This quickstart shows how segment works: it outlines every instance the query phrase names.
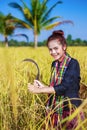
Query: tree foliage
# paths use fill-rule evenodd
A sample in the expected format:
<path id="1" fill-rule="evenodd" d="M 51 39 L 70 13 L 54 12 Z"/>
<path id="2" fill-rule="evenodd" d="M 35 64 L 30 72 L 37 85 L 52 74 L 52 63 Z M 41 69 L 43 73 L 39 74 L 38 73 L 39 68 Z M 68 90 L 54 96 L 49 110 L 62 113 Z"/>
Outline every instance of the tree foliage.
<path id="1" fill-rule="evenodd" d="M 12 22 L 13 18 L 11 15 L 12 14 L 9 14 L 5 16 L 1 11 L 0 14 L 0 34 L 2 34 L 4 36 L 5 40 L 5 45 L 8 46 L 8 36 L 12 34 L 14 32 L 15 26 L 14 22 Z"/>

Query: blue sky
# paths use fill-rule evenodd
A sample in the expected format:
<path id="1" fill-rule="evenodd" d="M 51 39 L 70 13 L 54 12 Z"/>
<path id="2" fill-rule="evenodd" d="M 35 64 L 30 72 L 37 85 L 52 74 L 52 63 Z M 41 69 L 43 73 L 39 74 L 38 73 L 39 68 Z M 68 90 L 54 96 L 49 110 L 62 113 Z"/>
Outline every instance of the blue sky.
<path id="1" fill-rule="evenodd" d="M 87 0 L 61 0 L 64 2 L 61 4 L 57 5 L 55 9 L 52 12 L 50 16 L 51 17 L 56 16 L 60 16 L 62 17 L 57 20 L 59 21 L 68 20 L 72 20 L 74 23 L 74 25 L 68 24 L 61 25 L 49 31 L 45 31 L 43 30 L 39 36 L 39 41 L 42 41 L 47 39 L 50 34 L 51 36 L 52 31 L 56 30 L 61 29 L 64 31 L 65 35 L 66 38 L 68 34 L 71 34 L 72 35 L 72 39 L 81 38 L 83 40 L 87 40 L 87 13 L 86 15 L 87 9 Z M 17 17 L 21 18 L 21 14 L 15 9 L 8 6 L 8 3 L 12 2 L 16 2 L 21 4 L 20 0 L 0 0 L 0 11 L 4 13 L 5 15 L 9 13 L 13 13 L 11 14 Z M 29 30 L 21 30 L 19 29 L 15 31 L 15 34 L 20 33 L 24 33 L 28 35 L 29 36 L 29 40 L 32 41 L 33 41 L 34 37 L 33 36 L 33 32 Z M 48 6 L 49 7 L 50 7 L 58 0 L 50 0 Z M 25 38 L 20 36 L 21 37 L 16 38 L 15 36 L 14 39 L 21 40 L 26 40 Z M 31 0 L 24 0 L 28 5 L 29 3 L 29 1 Z M 3 40 L 3 36 L 0 35 L 0 41 Z M 9 39 L 12 38 L 14 37 L 9 37 Z"/>

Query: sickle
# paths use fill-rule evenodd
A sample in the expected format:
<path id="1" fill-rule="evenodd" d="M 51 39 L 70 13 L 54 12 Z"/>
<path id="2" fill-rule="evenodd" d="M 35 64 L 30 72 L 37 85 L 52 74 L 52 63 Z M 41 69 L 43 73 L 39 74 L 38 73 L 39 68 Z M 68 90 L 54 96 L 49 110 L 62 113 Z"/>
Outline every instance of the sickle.
<path id="1" fill-rule="evenodd" d="M 27 62 L 26 61 L 34 63 L 37 68 L 37 74 L 35 79 L 38 80 L 39 80 L 40 74 L 40 70 L 37 63 L 32 59 L 31 59 L 27 58 L 29 59 L 24 59 L 23 62 Z"/>

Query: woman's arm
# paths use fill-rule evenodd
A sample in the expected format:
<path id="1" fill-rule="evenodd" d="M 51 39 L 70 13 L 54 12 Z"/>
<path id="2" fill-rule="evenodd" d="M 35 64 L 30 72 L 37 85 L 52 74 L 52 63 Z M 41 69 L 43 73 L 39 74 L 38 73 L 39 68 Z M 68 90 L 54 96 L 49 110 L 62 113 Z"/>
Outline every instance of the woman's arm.
<path id="1" fill-rule="evenodd" d="M 31 84 L 28 84 L 28 87 L 29 91 L 35 94 L 44 93 L 44 94 L 55 93 L 55 91 L 53 87 L 43 86 L 44 87 L 35 86 Z"/>

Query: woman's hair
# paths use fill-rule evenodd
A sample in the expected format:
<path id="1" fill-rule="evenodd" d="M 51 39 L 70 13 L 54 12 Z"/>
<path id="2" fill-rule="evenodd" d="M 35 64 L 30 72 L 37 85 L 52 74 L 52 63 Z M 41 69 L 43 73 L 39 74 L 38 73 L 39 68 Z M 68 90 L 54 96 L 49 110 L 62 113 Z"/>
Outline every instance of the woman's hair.
<path id="1" fill-rule="evenodd" d="M 64 37 L 64 32 L 61 30 L 55 30 L 57 31 L 53 31 L 52 35 L 48 37 L 47 44 L 48 47 L 49 42 L 53 40 L 57 40 L 60 41 L 60 44 L 65 45 L 67 45 L 66 41 Z"/>

